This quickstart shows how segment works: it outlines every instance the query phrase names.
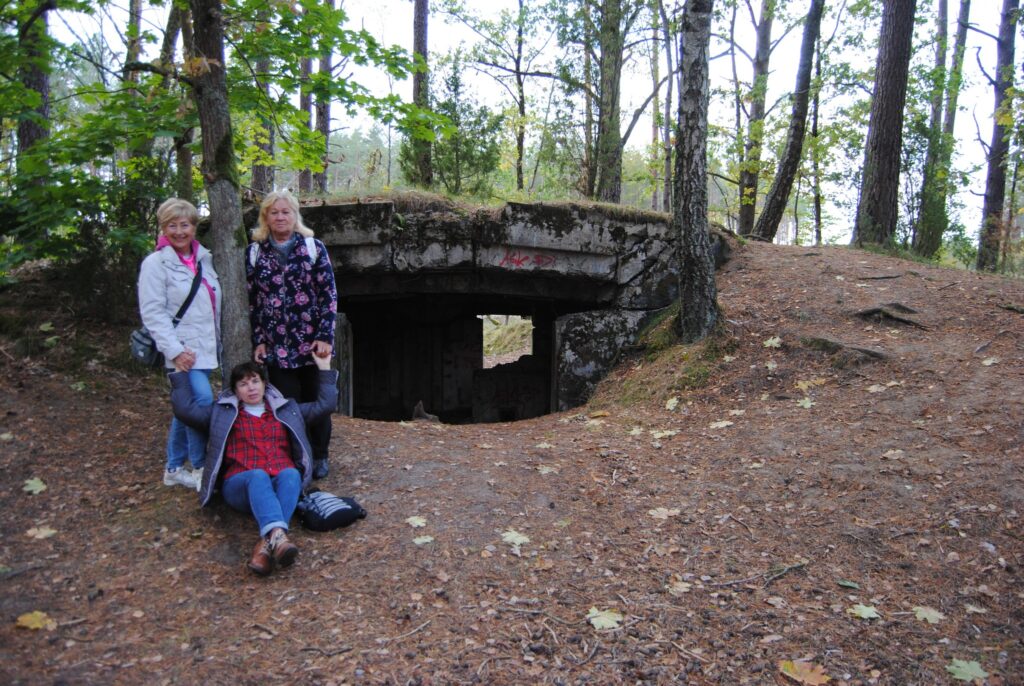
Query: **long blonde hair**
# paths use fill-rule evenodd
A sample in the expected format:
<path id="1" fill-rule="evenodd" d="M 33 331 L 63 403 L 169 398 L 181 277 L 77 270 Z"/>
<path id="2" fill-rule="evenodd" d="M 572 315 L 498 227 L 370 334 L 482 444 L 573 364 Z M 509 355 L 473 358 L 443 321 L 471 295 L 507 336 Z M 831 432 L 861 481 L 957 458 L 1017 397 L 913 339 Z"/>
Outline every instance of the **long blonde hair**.
<path id="1" fill-rule="evenodd" d="M 252 241 L 260 242 L 268 238 L 270 231 L 266 218 L 270 209 L 277 201 L 282 200 L 288 204 L 296 218 L 295 232 L 305 237 L 315 236 L 313 230 L 304 225 L 300 212 L 299 203 L 292 193 L 286 190 L 272 192 L 266 195 L 261 203 L 260 207 L 257 227 L 252 231 Z"/>

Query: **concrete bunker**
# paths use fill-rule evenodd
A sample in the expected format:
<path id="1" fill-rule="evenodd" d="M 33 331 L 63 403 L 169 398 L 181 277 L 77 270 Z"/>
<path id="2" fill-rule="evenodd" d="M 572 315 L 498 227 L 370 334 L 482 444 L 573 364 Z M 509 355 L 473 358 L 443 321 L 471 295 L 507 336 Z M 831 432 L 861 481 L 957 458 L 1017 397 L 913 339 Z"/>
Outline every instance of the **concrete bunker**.
<path id="1" fill-rule="evenodd" d="M 673 249 L 667 215 L 616 207 L 510 203 L 498 209 L 468 211 L 445 201 L 414 196 L 412 200 L 360 202 L 303 207 L 303 218 L 329 248 L 340 294 L 336 347 L 343 379 L 339 413 L 377 420 L 407 420 L 420 400 L 427 411 L 450 423 L 511 421 L 568 409 L 586 401 L 599 379 L 615 364 L 622 349 L 634 341 L 644 320 L 671 304 L 677 293 L 677 275 L 669 269 Z M 479 315 L 512 314 L 531 318 L 533 325 L 532 351 L 515 362 L 483 369 L 483 334 Z"/>

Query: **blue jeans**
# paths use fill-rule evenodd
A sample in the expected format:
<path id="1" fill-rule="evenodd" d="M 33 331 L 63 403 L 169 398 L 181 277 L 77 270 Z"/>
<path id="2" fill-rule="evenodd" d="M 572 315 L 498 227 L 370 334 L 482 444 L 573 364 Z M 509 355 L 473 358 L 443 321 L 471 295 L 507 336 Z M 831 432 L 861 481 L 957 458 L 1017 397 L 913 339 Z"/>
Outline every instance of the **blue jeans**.
<path id="1" fill-rule="evenodd" d="M 166 470 L 171 471 L 182 467 L 187 458 L 195 470 L 204 467 L 207 438 L 207 434 L 191 427 L 173 417 L 171 422 L 166 451 Z M 187 372 L 193 396 L 199 406 L 211 406 L 213 401 L 213 394 L 209 379 L 211 370 L 193 369 Z"/>
<path id="2" fill-rule="evenodd" d="M 289 529 L 289 522 L 295 509 L 300 494 L 302 481 L 299 471 L 293 467 L 281 471 L 276 477 L 271 477 L 261 469 L 250 470 L 236 474 L 225 480 L 222 486 L 222 496 L 231 507 L 242 512 L 250 512 L 256 519 L 260 528 L 260 535 L 265 536 L 275 528 Z"/>

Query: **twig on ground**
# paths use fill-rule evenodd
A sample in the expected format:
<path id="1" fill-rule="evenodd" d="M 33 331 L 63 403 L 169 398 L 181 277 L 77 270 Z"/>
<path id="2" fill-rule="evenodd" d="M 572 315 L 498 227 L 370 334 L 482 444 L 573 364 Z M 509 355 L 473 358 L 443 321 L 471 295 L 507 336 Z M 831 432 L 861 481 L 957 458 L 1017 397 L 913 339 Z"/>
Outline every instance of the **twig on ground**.
<path id="1" fill-rule="evenodd" d="M 764 588 L 771 584 L 775 580 L 780 578 L 791 571 L 805 567 L 810 563 L 805 561 L 796 564 L 787 566 L 767 578 L 764 583 Z"/>
<path id="2" fill-rule="evenodd" d="M 310 652 L 317 652 L 326 657 L 332 657 L 352 650 L 352 646 L 343 646 L 337 649 L 331 650 L 327 650 L 314 646 L 304 646 L 299 650 Z"/>
<path id="3" fill-rule="evenodd" d="M 561 624 L 570 626 L 581 623 L 581 621 L 573 622 L 564 620 L 545 611 L 539 610 L 533 610 L 522 608 L 516 608 L 508 606 L 499 606 L 498 610 L 502 610 L 537 615 L 542 615 Z"/>
<path id="4" fill-rule="evenodd" d="M 677 643 L 671 641 L 671 645 L 684 654 L 697 660 L 704 663 L 708 663 L 711 661 L 706 658 L 690 650 L 683 647 Z"/>
<path id="5" fill-rule="evenodd" d="M 576 666 L 582 666 L 586 664 L 592 660 L 598 652 L 600 645 L 598 642 L 595 642 L 593 647 L 588 657 L 576 663 Z"/>
<path id="6" fill-rule="evenodd" d="M 277 632 L 271 628 L 264 626 L 260 624 L 253 624 L 252 627 L 260 630 L 273 636 L 277 637 Z"/>
<path id="7" fill-rule="evenodd" d="M 729 513 L 727 516 L 736 522 L 740 524 L 746 529 L 752 540 L 757 541 L 750 527 L 742 520 Z"/>
<path id="8" fill-rule="evenodd" d="M 956 281 L 951 283 L 944 286 L 938 288 L 939 291 L 958 285 L 961 282 L 957 281 Z"/>
<path id="9" fill-rule="evenodd" d="M 432 620 L 427 620 L 412 630 L 394 637 L 386 638 L 377 638 L 376 642 L 380 644 L 385 644 L 408 637 L 418 632 L 430 624 Z"/>

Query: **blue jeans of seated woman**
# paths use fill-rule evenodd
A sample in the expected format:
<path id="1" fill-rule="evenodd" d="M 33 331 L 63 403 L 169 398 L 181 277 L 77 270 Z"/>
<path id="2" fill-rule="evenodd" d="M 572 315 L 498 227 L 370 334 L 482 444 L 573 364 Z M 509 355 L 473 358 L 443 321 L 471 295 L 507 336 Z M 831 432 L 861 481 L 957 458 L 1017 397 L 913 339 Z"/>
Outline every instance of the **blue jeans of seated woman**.
<path id="1" fill-rule="evenodd" d="M 222 486 L 222 496 L 231 507 L 242 512 L 250 512 L 256 519 L 260 528 L 260 535 L 265 536 L 275 528 L 289 529 L 289 522 L 295 509 L 301 490 L 302 479 L 298 469 L 289 468 L 282 471 L 275 477 L 271 477 L 261 469 L 250 470 L 236 474 L 225 480 Z"/>
<path id="2" fill-rule="evenodd" d="M 182 467 L 187 458 L 194 469 L 203 468 L 205 461 L 207 434 L 189 426 L 174 417 L 171 422 L 166 451 L 166 469 L 170 472 Z M 212 370 L 193 369 L 188 372 L 188 376 L 193 395 L 198 405 L 203 406 L 213 405 L 213 394 L 209 379 Z"/>

